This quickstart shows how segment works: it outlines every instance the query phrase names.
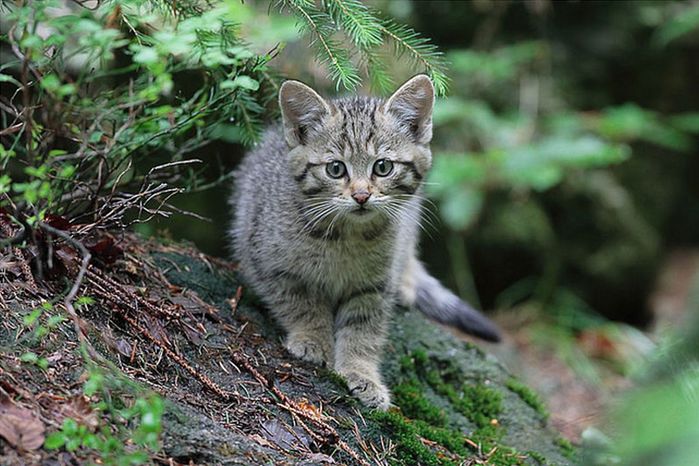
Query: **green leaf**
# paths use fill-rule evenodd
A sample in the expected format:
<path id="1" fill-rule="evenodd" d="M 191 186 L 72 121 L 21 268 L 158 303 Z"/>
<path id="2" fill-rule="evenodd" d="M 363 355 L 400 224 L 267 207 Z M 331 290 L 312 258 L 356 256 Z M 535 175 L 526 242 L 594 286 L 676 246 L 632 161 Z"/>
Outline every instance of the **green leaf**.
<path id="1" fill-rule="evenodd" d="M 62 167 L 59 174 L 59 177 L 66 179 L 68 179 L 72 177 L 76 172 L 76 167 L 72 165 L 67 164 Z"/>
<path id="2" fill-rule="evenodd" d="M 690 33 L 699 29 L 699 5 L 688 2 L 681 7 L 679 12 L 669 21 L 656 30 L 653 40 L 657 46 L 666 46 L 672 42 Z"/>
<path id="3" fill-rule="evenodd" d="M 441 96 L 446 94 L 448 89 L 449 79 L 446 73 L 446 63 L 442 52 L 433 44 L 427 39 L 421 36 L 414 30 L 404 25 L 401 25 L 387 18 L 381 22 L 383 34 L 393 43 L 395 51 L 399 57 L 406 54 L 416 65 L 424 70 L 432 79 L 437 95 Z"/>
<path id="4" fill-rule="evenodd" d="M 50 327 L 54 327 L 60 323 L 66 320 L 65 316 L 61 315 L 53 315 L 47 320 L 46 325 Z"/>
<path id="5" fill-rule="evenodd" d="M 101 445 L 101 441 L 100 441 L 99 437 L 93 434 L 88 434 L 84 436 L 82 441 L 82 445 L 87 448 L 99 449 Z"/>
<path id="6" fill-rule="evenodd" d="M 19 87 L 21 86 L 21 83 L 15 79 L 15 78 L 10 75 L 4 74 L 5 73 L 0 73 L 0 82 L 9 82 Z"/>
<path id="7" fill-rule="evenodd" d="M 69 437 L 66 442 L 65 445 L 65 449 L 70 452 L 77 450 L 80 446 L 82 442 L 81 438 L 79 437 Z"/>
<path id="8" fill-rule="evenodd" d="M 77 421 L 71 418 L 66 418 L 63 423 L 62 428 L 63 433 L 67 436 L 72 436 L 78 433 L 78 425 Z"/>
<path id="9" fill-rule="evenodd" d="M 699 113 L 686 113 L 671 117 L 669 120 L 670 124 L 676 128 L 682 131 L 695 134 L 699 134 Z"/>
<path id="10" fill-rule="evenodd" d="M 60 432 L 53 432 L 47 436 L 44 442 L 43 447 L 50 450 L 55 449 L 61 448 L 65 443 L 66 439 L 64 433 L 59 431 Z"/>
<path id="11" fill-rule="evenodd" d="M 35 353 L 31 352 L 27 352 L 23 354 L 22 354 L 20 358 L 22 362 L 32 363 L 36 363 L 38 361 L 38 357 Z"/>
<path id="12" fill-rule="evenodd" d="M 9 176 L 10 175 L 3 175 L 1 176 L 0 177 L 0 194 L 2 194 L 6 193 L 10 191 L 12 180 Z"/>
<path id="13" fill-rule="evenodd" d="M 103 135 L 103 132 L 99 131 L 95 131 L 90 134 L 88 141 L 93 144 L 99 143 Z"/>
<path id="14" fill-rule="evenodd" d="M 39 308 L 32 310 L 32 312 L 23 317 L 23 322 L 25 326 L 29 326 L 33 325 L 35 321 L 39 318 L 43 311 Z"/>
<path id="15" fill-rule="evenodd" d="M 480 213 L 484 202 L 484 198 L 483 193 L 475 189 L 464 187 L 453 192 L 448 196 L 445 197 L 441 205 L 441 213 L 445 221 L 452 229 L 459 230 L 465 230 L 472 224 Z"/>
<path id="16" fill-rule="evenodd" d="M 44 89 L 48 91 L 53 92 L 57 91 L 62 84 L 59 78 L 54 74 L 48 74 L 43 76 L 40 82 L 40 86 Z"/>
<path id="17" fill-rule="evenodd" d="M 95 299 L 89 296 L 81 296 L 79 297 L 78 297 L 75 303 L 75 305 L 79 307 L 91 305 L 95 303 Z"/>
<path id="18" fill-rule="evenodd" d="M 434 156 L 433 167 L 429 176 L 429 182 L 427 185 L 427 191 L 432 195 L 442 197 L 450 194 L 455 186 L 469 185 L 474 186 L 484 183 L 487 179 L 487 169 L 484 158 L 478 156 L 463 154 L 439 153 Z"/>
<path id="19" fill-rule="evenodd" d="M 14 150 L 9 149 L 11 150 L 6 149 L 3 145 L 0 144 L 0 161 L 5 159 L 9 159 L 15 157 L 16 154 Z"/>
<path id="20" fill-rule="evenodd" d="M 232 89 L 242 88 L 247 90 L 254 91 L 258 90 L 260 85 L 259 82 L 248 76 L 242 75 L 236 77 L 232 80 L 226 80 L 221 83 L 221 89 L 234 90 Z"/>
<path id="21" fill-rule="evenodd" d="M 88 396 L 92 396 L 93 395 L 102 388 L 104 381 L 104 377 L 101 373 L 93 372 L 85 383 L 83 389 L 84 394 Z"/>
<path id="22" fill-rule="evenodd" d="M 140 64 L 149 65 L 154 64 L 159 61 L 160 57 L 156 49 L 152 47 L 142 46 L 135 46 L 131 49 L 136 52 L 133 57 L 133 61 Z"/>

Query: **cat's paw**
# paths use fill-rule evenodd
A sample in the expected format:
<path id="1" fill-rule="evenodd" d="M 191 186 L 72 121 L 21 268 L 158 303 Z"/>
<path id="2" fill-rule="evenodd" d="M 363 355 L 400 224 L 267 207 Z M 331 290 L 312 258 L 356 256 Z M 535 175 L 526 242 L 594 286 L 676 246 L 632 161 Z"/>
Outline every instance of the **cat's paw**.
<path id="1" fill-rule="evenodd" d="M 391 407 L 391 397 L 389 389 L 379 380 L 373 380 L 355 373 L 345 373 L 344 376 L 351 394 L 357 398 L 366 406 L 384 411 Z"/>
<path id="2" fill-rule="evenodd" d="M 309 338 L 297 337 L 288 336 L 285 346 L 292 355 L 300 359 L 320 365 L 325 365 L 332 366 L 332 344 L 326 343 Z"/>

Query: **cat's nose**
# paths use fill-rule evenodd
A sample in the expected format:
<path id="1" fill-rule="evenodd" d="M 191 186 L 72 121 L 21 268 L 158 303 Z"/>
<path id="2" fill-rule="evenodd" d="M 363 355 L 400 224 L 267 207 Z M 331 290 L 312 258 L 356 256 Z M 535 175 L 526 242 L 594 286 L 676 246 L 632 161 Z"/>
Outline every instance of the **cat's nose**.
<path id="1" fill-rule="evenodd" d="M 367 202 L 371 195 L 368 191 L 364 190 L 360 190 L 352 193 L 352 197 L 358 204 L 362 205 Z"/>

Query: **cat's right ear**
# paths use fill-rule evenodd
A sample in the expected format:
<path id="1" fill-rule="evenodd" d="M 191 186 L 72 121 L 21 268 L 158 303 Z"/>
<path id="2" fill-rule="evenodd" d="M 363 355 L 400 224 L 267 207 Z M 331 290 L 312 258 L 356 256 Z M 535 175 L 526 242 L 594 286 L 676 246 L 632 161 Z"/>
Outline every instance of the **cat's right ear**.
<path id="1" fill-rule="evenodd" d="M 298 81 L 291 80 L 283 82 L 279 94 L 279 103 L 282 115 L 285 138 L 290 147 L 295 147 L 306 142 L 309 129 L 320 126 L 323 120 L 331 111 L 330 107 L 324 99 L 308 86 Z"/>

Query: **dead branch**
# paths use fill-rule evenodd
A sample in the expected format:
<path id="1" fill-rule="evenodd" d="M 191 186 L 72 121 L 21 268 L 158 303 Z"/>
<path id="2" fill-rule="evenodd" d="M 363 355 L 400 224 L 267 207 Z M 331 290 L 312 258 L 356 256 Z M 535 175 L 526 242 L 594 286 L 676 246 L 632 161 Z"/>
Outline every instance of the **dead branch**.
<path id="1" fill-rule="evenodd" d="M 91 357 L 98 358 L 97 354 L 87 338 L 83 329 L 82 321 L 74 309 L 73 302 L 81 286 L 91 258 L 91 254 L 82 243 L 74 239 L 71 235 L 66 232 L 53 227 L 43 222 L 39 222 L 39 227 L 43 230 L 52 235 L 57 236 L 69 243 L 80 252 L 82 258 L 79 269 L 73 284 L 69 292 L 64 298 L 63 303 L 65 308 L 72 320 L 74 325 L 76 334 L 82 344 L 84 344 Z"/>
<path id="2" fill-rule="evenodd" d="M 316 415 L 312 415 L 303 409 L 276 386 L 273 381 L 269 380 L 252 365 L 245 356 L 231 348 L 230 354 L 232 359 L 235 364 L 244 368 L 256 380 L 264 387 L 276 396 L 278 400 L 277 405 L 291 414 L 299 423 L 318 443 L 323 444 L 329 443 L 334 444 L 363 466 L 370 466 L 370 464 L 365 460 L 345 442 L 341 438 L 337 431 L 330 425 Z M 320 435 L 316 432 L 311 430 L 305 423 L 301 422 L 298 418 L 302 418 L 314 425 L 321 431 Z"/>

